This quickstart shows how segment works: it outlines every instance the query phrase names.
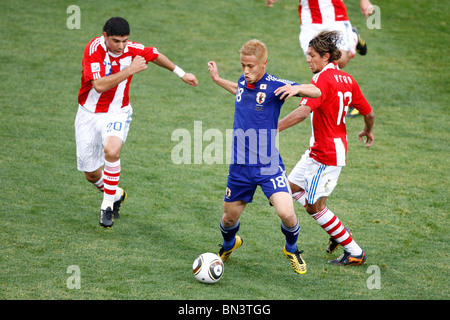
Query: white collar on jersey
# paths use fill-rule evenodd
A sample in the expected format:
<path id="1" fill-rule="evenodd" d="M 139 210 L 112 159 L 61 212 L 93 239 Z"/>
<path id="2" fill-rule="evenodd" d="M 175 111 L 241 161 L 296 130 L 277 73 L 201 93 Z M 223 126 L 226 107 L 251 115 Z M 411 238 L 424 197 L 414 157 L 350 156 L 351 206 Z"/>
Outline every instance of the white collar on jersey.
<path id="1" fill-rule="evenodd" d="M 109 55 L 111 55 L 113 58 L 117 58 L 124 54 L 128 52 L 128 46 L 126 47 L 121 55 L 118 55 L 108 50 L 107 49 L 105 39 L 103 35 L 100 38 L 101 44 L 105 51 L 107 51 Z"/>
<path id="2" fill-rule="evenodd" d="M 114 58 L 118 58 L 123 55 L 123 54 L 128 52 L 128 47 L 125 47 L 125 48 L 122 54 L 119 55 L 115 54 L 112 52 L 108 50 L 108 54 L 112 56 Z"/>
<path id="3" fill-rule="evenodd" d="M 325 66 L 321 71 L 321 72 L 326 70 L 327 69 L 332 68 L 330 69 L 335 69 L 340 70 L 339 65 L 338 67 L 337 63 L 331 62 Z"/>

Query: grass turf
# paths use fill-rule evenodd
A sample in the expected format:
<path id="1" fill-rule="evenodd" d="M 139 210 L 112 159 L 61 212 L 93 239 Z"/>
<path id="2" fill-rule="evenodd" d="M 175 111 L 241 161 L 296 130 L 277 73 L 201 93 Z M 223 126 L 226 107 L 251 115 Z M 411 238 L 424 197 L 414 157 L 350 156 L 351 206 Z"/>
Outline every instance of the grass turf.
<path id="1" fill-rule="evenodd" d="M 170 158 L 175 142 L 170 139 L 175 129 L 185 128 L 193 135 L 194 121 L 202 121 L 203 132 L 212 127 L 222 132 L 232 127 L 233 97 L 210 81 L 206 63 L 216 59 L 222 76 L 232 80 L 240 76 L 238 49 L 247 39 L 260 38 L 269 48 L 268 73 L 305 83 L 312 78 L 298 44 L 297 1 L 278 1 L 272 9 L 265 8 L 264 1 L 185 1 L 78 1 L 81 12 L 81 30 L 66 28 L 68 2 L 64 1 L 4 1 L 0 2 L 2 36 L 0 81 L 0 115 L 3 120 L 0 132 L 1 197 L 0 230 L 0 298 L 8 300 L 59 299 L 239 300 L 394 299 L 449 299 L 448 157 L 449 153 L 449 77 L 445 71 L 448 66 L 448 5 L 443 1 L 376 1 L 381 10 L 381 29 L 368 30 L 356 4 L 348 3 L 350 18 L 368 44 L 368 56 L 356 57 L 345 70 L 356 78 L 376 113 L 375 145 L 367 151 L 356 138 L 364 123 L 361 117 L 347 120 L 349 135 L 348 164 L 327 204 L 353 232 L 355 238 L 367 253 L 368 259 L 364 267 L 338 268 L 326 264 L 330 257 L 325 252 L 327 236 L 300 207 L 296 206 L 301 226 L 300 242 L 308 268 L 307 275 L 297 276 L 282 253 L 284 239 L 280 231 L 280 221 L 259 190 L 242 216 L 240 233 L 246 242 L 226 265 L 223 279 L 215 285 L 205 285 L 196 281 L 190 268 L 198 253 L 217 250 L 222 238 L 218 229 L 228 164 L 205 164 L 175 165 Z M 73 122 L 76 112 L 83 48 L 94 37 L 100 35 L 104 21 L 115 14 L 127 18 L 131 25 L 131 40 L 154 46 L 187 71 L 197 75 L 200 85 L 192 89 L 168 72 L 153 65 L 134 77 L 131 92 L 134 115 L 128 140 L 122 152 L 123 167 L 120 184 L 130 194 L 113 229 L 104 231 L 98 227 L 98 212 L 101 196 L 76 168 Z M 280 134 L 280 148 L 288 173 L 307 146 L 311 127 L 305 122 Z M 79 266 L 81 274 L 81 289 L 67 289 L 68 269 L 71 265 Z M 380 289 L 369 290 L 370 265 L 380 269 Z M 282 117 L 296 107 L 296 101 L 291 100 L 283 106 Z M 203 140 L 203 150 L 210 143 Z"/>

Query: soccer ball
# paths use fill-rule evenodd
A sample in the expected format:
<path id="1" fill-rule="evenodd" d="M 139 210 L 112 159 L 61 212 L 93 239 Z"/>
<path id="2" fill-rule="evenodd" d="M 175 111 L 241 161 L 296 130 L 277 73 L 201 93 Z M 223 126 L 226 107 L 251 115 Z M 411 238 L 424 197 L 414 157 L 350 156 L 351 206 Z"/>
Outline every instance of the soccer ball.
<path id="1" fill-rule="evenodd" d="M 223 275 L 224 271 L 224 266 L 222 261 L 220 257 L 213 253 L 203 253 L 196 258 L 193 264 L 193 271 L 194 275 L 198 281 L 205 283 L 214 283 L 221 279 Z"/>

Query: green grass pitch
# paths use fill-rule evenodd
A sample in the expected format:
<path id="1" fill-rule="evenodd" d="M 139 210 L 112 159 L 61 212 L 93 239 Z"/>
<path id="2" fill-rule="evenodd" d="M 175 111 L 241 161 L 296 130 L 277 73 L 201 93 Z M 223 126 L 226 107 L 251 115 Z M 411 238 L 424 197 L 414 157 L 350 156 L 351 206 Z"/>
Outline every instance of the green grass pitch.
<path id="1" fill-rule="evenodd" d="M 326 263 L 343 251 L 330 255 L 325 252 L 328 236 L 296 203 L 301 226 L 299 243 L 308 266 L 307 275 L 296 275 L 282 252 L 284 242 L 279 219 L 259 189 L 242 217 L 240 234 L 246 241 L 226 265 L 223 278 L 213 286 L 196 282 L 191 269 L 194 259 L 202 252 L 218 252 L 221 241 L 219 226 L 228 168 L 224 154 L 221 163 L 174 164 L 170 155 L 178 142 L 171 139 L 174 130 L 185 129 L 191 134 L 193 158 L 194 146 L 194 123 L 201 122 L 203 135 L 210 128 L 222 133 L 233 126 L 233 97 L 211 82 L 207 68 L 207 61 L 215 60 L 223 77 L 237 80 L 241 73 L 238 50 L 245 41 L 256 37 L 267 44 L 269 52 L 268 73 L 307 84 L 311 76 L 298 42 L 299 23 L 296 0 L 279 0 L 272 9 L 266 8 L 264 0 L 64 1 L 1 0 L 0 5 L 1 44 L 0 49 L 0 189 L 0 300 L 113 300 L 318 300 L 322 299 L 395 300 L 449 300 L 449 173 L 450 111 L 448 70 L 449 8 L 447 1 L 374 0 L 381 10 L 379 28 L 369 29 L 356 1 L 346 1 L 350 18 L 368 44 L 368 55 L 357 57 L 344 69 L 356 78 L 376 114 L 374 146 L 367 150 L 356 136 L 363 126 L 362 116 L 347 120 L 349 143 L 348 162 L 328 205 L 353 232 L 354 237 L 367 253 L 367 263 L 361 267 L 339 268 Z M 105 231 L 98 226 L 98 212 L 102 197 L 76 168 L 74 127 L 83 51 L 86 44 L 101 33 L 104 22 L 112 16 L 124 16 L 131 24 L 131 40 L 155 46 L 186 71 L 194 73 L 200 82 L 197 88 L 191 88 L 169 72 L 154 65 L 134 77 L 130 95 L 134 116 L 127 142 L 122 152 L 122 172 L 120 184 L 130 194 L 113 228 Z M 280 150 L 289 173 L 307 147 L 311 128 L 308 120 L 280 134 Z M 80 8 L 80 29 L 69 29 L 67 8 L 73 4 Z M 71 265 L 79 269 L 79 288 L 70 288 Z M 294 109 L 299 101 L 291 98 L 283 107 L 281 117 Z M 202 152 L 213 142 L 200 139 Z"/>

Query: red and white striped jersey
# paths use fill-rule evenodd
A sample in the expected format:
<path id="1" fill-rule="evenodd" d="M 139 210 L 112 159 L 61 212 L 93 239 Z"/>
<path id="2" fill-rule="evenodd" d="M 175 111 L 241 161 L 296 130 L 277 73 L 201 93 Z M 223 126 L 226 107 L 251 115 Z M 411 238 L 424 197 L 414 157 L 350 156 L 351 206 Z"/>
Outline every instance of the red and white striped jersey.
<path id="1" fill-rule="evenodd" d="M 319 98 L 314 99 L 308 98 L 303 98 L 299 104 L 305 104 L 311 108 L 312 135 L 310 151 L 310 157 L 325 165 L 340 166 L 346 166 L 347 140 L 347 133 L 345 121 L 346 113 L 349 107 L 354 107 L 363 115 L 370 113 L 372 109 L 361 91 L 359 86 L 352 76 L 340 70 L 336 63 L 329 63 L 322 71 L 314 75 L 311 82 L 321 90 L 322 94 Z"/>
<path id="2" fill-rule="evenodd" d="M 129 41 L 123 52 L 120 56 L 108 51 L 105 42 L 104 35 L 91 40 L 85 48 L 82 64 L 83 70 L 82 69 L 81 86 L 78 97 L 79 104 L 92 112 L 98 113 L 115 112 L 120 112 L 122 108 L 129 106 L 129 88 L 132 76 L 123 81 L 115 87 L 103 93 L 98 93 L 93 87 L 91 81 L 116 73 L 124 69 L 130 65 L 134 57 L 138 55 L 144 57 L 147 62 L 155 60 L 158 56 L 158 50 L 154 47 L 146 47 L 139 43 Z"/>
<path id="3" fill-rule="evenodd" d="M 347 10 L 343 0 L 300 0 L 298 9 L 301 25 L 314 24 L 326 24 L 337 21 L 345 21 L 349 20 L 347 14 Z"/>

